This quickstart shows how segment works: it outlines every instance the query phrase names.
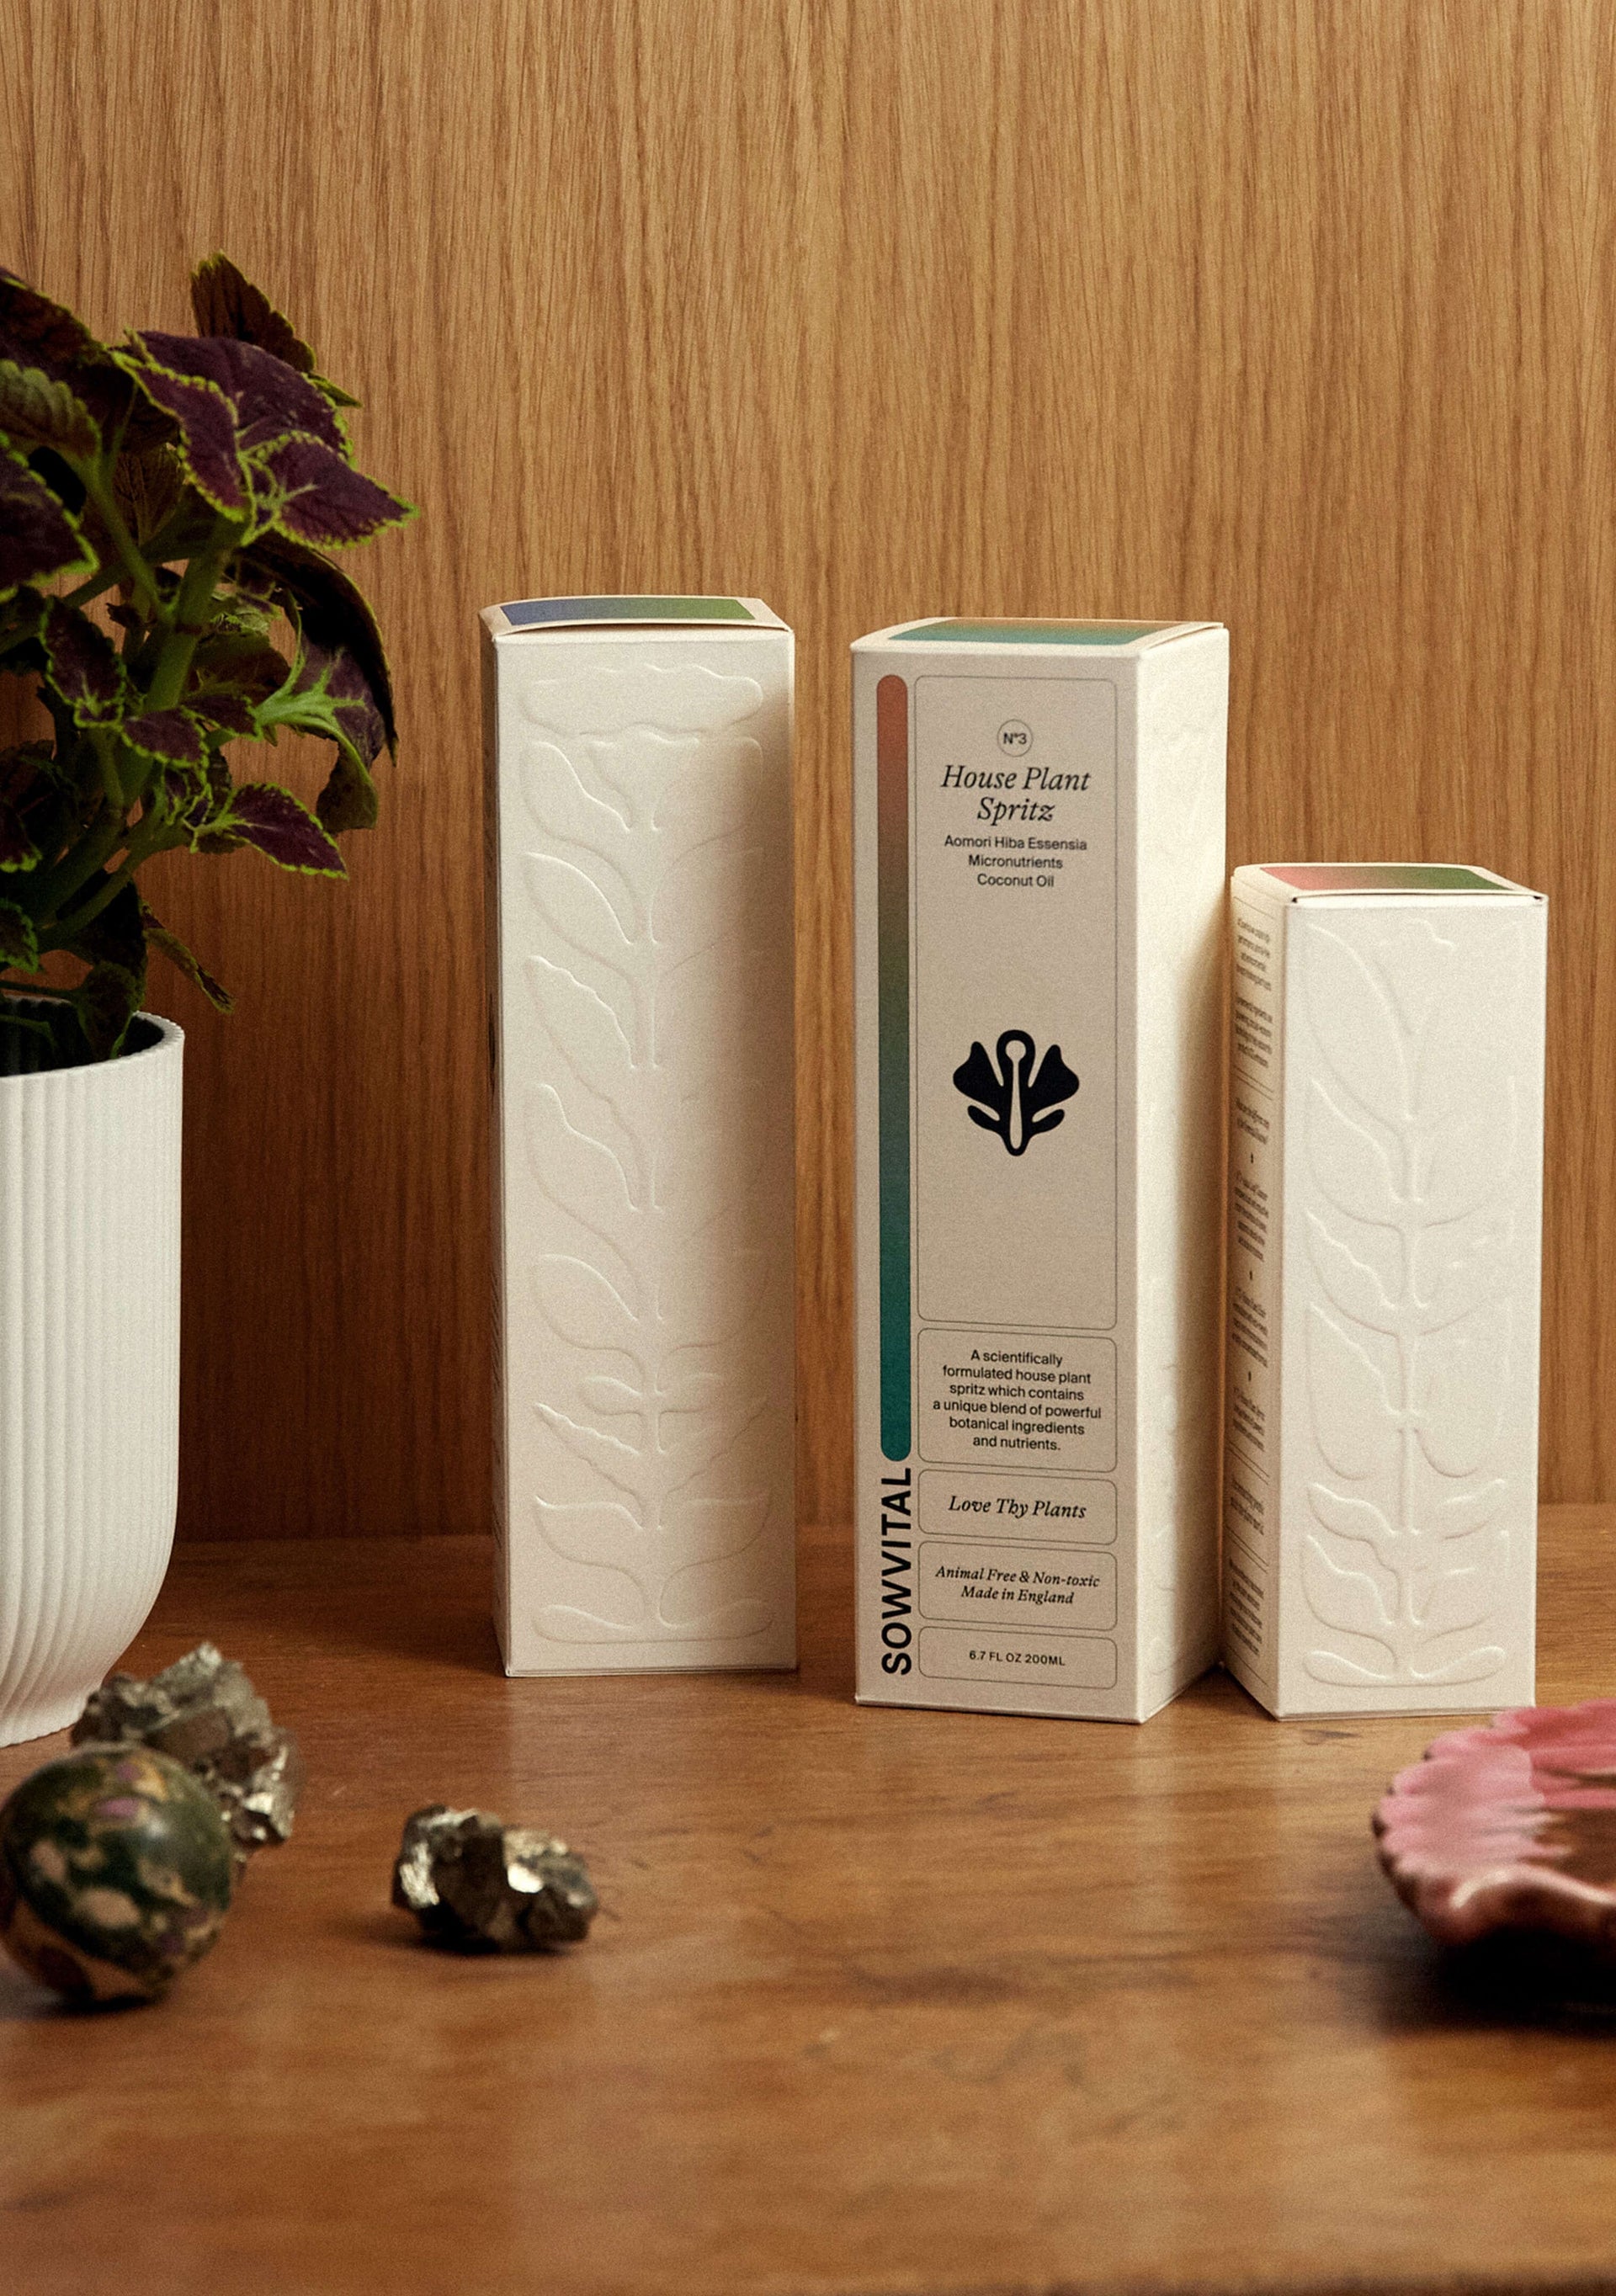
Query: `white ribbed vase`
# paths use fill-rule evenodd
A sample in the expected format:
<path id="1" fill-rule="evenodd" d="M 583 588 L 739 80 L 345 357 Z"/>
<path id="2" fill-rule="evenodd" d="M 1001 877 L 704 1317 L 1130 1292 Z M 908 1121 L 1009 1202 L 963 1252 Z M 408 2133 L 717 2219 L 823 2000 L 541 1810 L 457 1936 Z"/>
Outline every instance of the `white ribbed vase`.
<path id="1" fill-rule="evenodd" d="M 38 1074 L 0 1076 L 0 1745 L 31 1739 L 69 1724 L 143 1623 L 155 1600 L 173 1545 L 177 1479 L 180 1178 L 183 1032 L 172 1023 L 144 1014 L 145 1046 L 111 1062 Z"/>

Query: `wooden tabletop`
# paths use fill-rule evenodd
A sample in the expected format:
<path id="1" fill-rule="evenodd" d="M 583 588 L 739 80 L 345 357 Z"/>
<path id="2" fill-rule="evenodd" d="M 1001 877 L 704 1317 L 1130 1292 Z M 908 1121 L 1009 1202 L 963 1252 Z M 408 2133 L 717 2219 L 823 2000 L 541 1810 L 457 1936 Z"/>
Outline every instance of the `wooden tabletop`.
<path id="1" fill-rule="evenodd" d="M 846 1534 L 807 1541 L 800 1675 L 505 1682 L 496 1670 L 481 1541 L 225 1545 L 183 1549 L 133 1662 L 144 1672 L 208 1636 L 242 1660 L 306 1748 L 312 1776 L 291 1845 L 258 1858 L 217 1950 L 159 2007 L 89 2017 L 62 2013 L 8 1964 L 0 1974 L 0 2285 L 8 2296 L 503 2296 L 503 2291 L 758 2292 L 759 2296 L 1027 2296 L 1093 2290 L 1528 2289 L 1616 2285 L 1616 2027 L 1477 2005 L 1394 1898 L 1373 1863 L 1366 1819 L 1383 1783 L 1445 1723 L 1275 1724 L 1218 1675 L 1142 1728 L 853 1707 Z M 387 1903 L 391 1858 L 406 1811 L 436 1798 L 550 1824 L 588 1855 L 603 1904 L 590 1942 L 563 1956 L 466 1961 L 430 1951 Z M 1545 1513 L 1542 1697 L 1567 1701 L 1616 1686 L 1616 1509 Z M 0 1752 L 2 1792 L 62 1742 Z"/>

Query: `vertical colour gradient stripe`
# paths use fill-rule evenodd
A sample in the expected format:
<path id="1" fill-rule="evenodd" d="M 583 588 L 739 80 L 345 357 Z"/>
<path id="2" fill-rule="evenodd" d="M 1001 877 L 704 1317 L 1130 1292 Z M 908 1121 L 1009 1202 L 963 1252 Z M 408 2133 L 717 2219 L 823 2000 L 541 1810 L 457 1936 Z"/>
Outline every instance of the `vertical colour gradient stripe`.
<path id="1" fill-rule="evenodd" d="M 902 677 L 888 675 L 877 686 L 880 1308 L 881 1339 L 881 1433 L 882 1454 L 890 1460 L 907 1459 L 912 1447 L 911 1358 L 909 779 L 907 689 Z"/>

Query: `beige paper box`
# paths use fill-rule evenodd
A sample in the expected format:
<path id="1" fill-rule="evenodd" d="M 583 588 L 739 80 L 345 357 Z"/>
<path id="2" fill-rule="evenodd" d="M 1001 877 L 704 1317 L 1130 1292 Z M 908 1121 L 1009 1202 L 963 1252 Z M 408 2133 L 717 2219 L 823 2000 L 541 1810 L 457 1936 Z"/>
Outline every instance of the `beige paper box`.
<path id="1" fill-rule="evenodd" d="M 1219 931 L 1223 896 L 1227 634 L 1218 626 L 930 622 L 888 630 L 855 645 L 855 886 L 857 1684 L 864 1701 L 1140 1719 L 1208 1665 L 1216 1650 Z"/>
<path id="2" fill-rule="evenodd" d="M 1533 1693 L 1546 901 L 1482 869 L 1423 865 L 1273 865 L 1236 871 L 1232 896 L 1232 1046 L 1225 1532 L 1225 1659 L 1233 1672 L 1276 1714 L 1443 1712 L 1530 1702 Z"/>
<path id="3" fill-rule="evenodd" d="M 507 1670 L 516 1673 L 774 1667 L 794 1664 L 792 634 L 755 600 L 636 598 L 521 601 L 483 615 L 488 742 L 488 932 L 496 1239 L 497 1616 Z"/>

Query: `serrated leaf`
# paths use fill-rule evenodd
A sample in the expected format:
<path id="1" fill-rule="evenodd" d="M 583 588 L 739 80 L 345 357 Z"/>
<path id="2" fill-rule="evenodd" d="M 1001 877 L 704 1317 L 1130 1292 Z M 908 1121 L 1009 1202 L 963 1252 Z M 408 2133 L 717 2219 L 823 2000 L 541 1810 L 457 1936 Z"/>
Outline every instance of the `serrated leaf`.
<path id="1" fill-rule="evenodd" d="M 136 338 L 153 368 L 171 376 L 204 383 L 221 393 L 232 409 L 240 452 L 249 454 L 293 433 L 321 443 L 340 460 L 347 444 L 329 400 L 305 377 L 275 355 L 250 341 L 229 335 L 188 336 L 144 330 Z"/>
<path id="2" fill-rule="evenodd" d="M 77 724 L 86 726 L 117 723 L 127 695 L 124 668 L 108 635 L 80 611 L 53 598 L 41 619 L 39 636 L 45 650 L 46 681 L 72 714 Z"/>
<path id="3" fill-rule="evenodd" d="M 208 724 L 235 735 L 248 737 L 258 731 L 254 713 L 277 693 L 291 676 L 291 664 L 257 629 L 227 630 L 208 638 L 196 651 L 183 706 Z"/>
<path id="4" fill-rule="evenodd" d="M 226 815 L 235 786 L 224 758 L 212 752 L 206 752 L 199 767 L 166 768 L 162 776 L 163 799 L 170 813 L 196 835 Z"/>
<path id="5" fill-rule="evenodd" d="M 176 426 L 178 452 L 189 480 L 214 508 L 228 516 L 245 517 L 251 510 L 250 490 L 237 455 L 237 433 L 233 406 L 224 392 L 210 381 L 172 373 L 131 354 L 120 354 L 120 362 L 145 398 Z"/>
<path id="6" fill-rule="evenodd" d="M 38 967 L 39 956 L 36 929 L 32 919 L 14 903 L 0 898 L 0 964 L 31 972 Z"/>
<path id="7" fill-rule="evenodd" d="M 406 521 L 415 514 L 414 506 L 394 496 L 348 463 L 340 454 L 316 438 L 299 434 L 266 447 L 257 460 L 274 489 L 274 511 L 268 521 L 278 532 L 308 545 L 322 547 L 344 547 Z"/>
<path id="8" fill-rule="evenodd" d="M 119 729 L 122 738 L 142 754 L 167 766 L 200 766 L 203 756 L 203 738 L 195 718 L 186 709 L 174 709 L 147 713 L 124 720 Z"/>
<path id="9" fill-rule="evenodd" d="M 105 963 L 94 964 L 72 997 L 93 1061 L 112 1058 L 120 1049 L 129 1024 L 140 1005 L 144 982 L 118 964 Z"/>
<path id="10" fill-rule="evenodd" d="M 67 381 L 49 376 L 37 367 L 22 365 L 9 358 L 0 358 L 0 430 L 20 447 L 50 447 L 66 456 L 84 460 L 94 455 L 100 444 L 97 427 L 87 407 Z"/>
<path id="11" fill-rule="evenodd" d="M 379 816 L 379 801 L 375 785 L 366 769 L 345 752 L 339 754 L 316 805 L 316 818 L 332 837 L 373 827 Z"/>
<path id="12" fill-rule="evenodd" d="M 199 263 L 191 283 L 192 304 L 200 334 L 234 337 L 264 348 L 312 382 L 335 406 L 357 406 L 357 400 L 317 372 L 314 352 L 270 299 L 221 251 Z"/>
<path id="13" fill-rule="evenodd" d="M 234 1010 L 234 998 L 200 963 L 187 946 L 159 921 L 144 899 L 140 903 L 141 922 L 148 946 L 156 949 L 193 982 L 217 1010 L 227 1013 Z"/>
<path id="14" fill-rule="evenodd" d="M 54 376 L 106 361 L 107 350 L 70 309 L 41 293 L 11 270 L 0 266 L 0 357 L 23 365 L 39 368 Z"/>
<path id="15" fill-rule="evenodd" d="M 281 866 L 301 873 L 343 878 L 347 873 L 340 850 L 313 815 L 291 792 L 271 783 L 237 784 L 224 826 L 238 842 L 253 847 Z"/>
<path id="16" fill-rule="evenodd" d="M 77 521 L 16 452 L 0 448 L 0 601 L 12 597 L 25 585 L 69 576 L 81 577 L 94 570 L 94 562 Z"/>
<path id="17" fill-rule="evenodd" d="M 263 582 L 266 595 L 284 605 L 297 621 L 305 640 L 332 650 L 346 649 L 356 660 L 381 718 L 387 748 L 396 748 L 397 734 L 390 670 L 379 628 L 364 594 L 343 570 L 313 550 L 282 535 L 264 535 L 236 562 L 245 578 Z"/>
<path id="18" fill-rule="evenodd" d="M 169 428 L 161 417 L 144 415 L 132 384 L 115 357 L 67 308 L 50 299 L 10 271 L 0 270 L 0 357 L 68 383 L 105 437 L 120 429 L 125 448 L 137 448 L 152 442 Z"/>
<path id="19" fill-rule="evenodd" d="M 386 728 L 368 680 L 357 657 L 347 647 L 329 647 L 306 636 L 298 690 L 300 714 L 286 722 L 299 724 L 308 731 L 324 732 L 349 745 L 367 769 L 386 745 Z"/>
<path id="20" fill-rule="evenodd" d="M 123 451 L 117 458 L 112 475 L 113 499 L 137 544 L 144 545 L 164 527 L 178 505 L 184 491 L 185 472 L 177 452 L 165 444 L 142 452 Z M 190 537 L 181 535 L 173 554 L 176 560 L 189 554 L 184 545 Z M 199 512 L 196 546 L 205 541 L 207 530 Z"/>

